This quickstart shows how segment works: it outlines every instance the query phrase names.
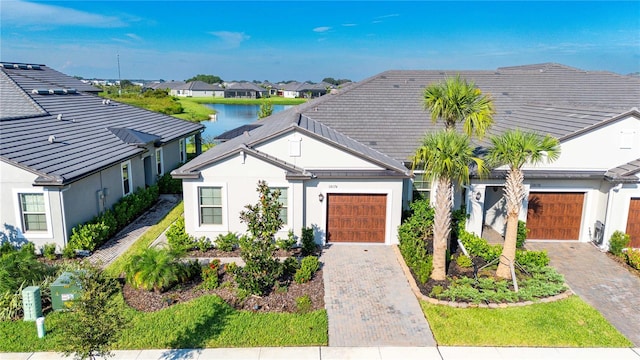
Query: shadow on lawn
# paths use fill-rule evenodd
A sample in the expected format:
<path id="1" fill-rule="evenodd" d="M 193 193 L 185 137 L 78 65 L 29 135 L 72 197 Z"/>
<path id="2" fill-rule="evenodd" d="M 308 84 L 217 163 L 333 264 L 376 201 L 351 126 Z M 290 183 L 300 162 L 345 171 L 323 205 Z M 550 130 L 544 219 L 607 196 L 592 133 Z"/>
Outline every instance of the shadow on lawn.
<path id="1" fill-rule="evenodd" d="M 208 314 L 201 316 L 197 321 L 182 327 L 174 340 L 168 344 L 173 350 L 168 350 L 162 354 L 161 359 L 166 360 L 191 359 L 196 357 L 206 345 L 207 341 L 215 337 L 221 333 L 227 324 L 227 320 L 236 310 L 220 300 L 214 304 L 209 310 Z"/>

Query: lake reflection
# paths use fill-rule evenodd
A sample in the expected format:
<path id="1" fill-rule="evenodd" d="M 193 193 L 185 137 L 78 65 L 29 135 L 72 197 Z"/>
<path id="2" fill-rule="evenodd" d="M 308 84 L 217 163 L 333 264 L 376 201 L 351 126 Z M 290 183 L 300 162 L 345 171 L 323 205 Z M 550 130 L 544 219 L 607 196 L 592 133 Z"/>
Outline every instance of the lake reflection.
<path id="1" fill-rule="evenodd" d="M 200 122 L 206 127 L 203 133 L 202 132 L 203 139 L 212 139 L 226 131 L 231 130 L 243 125 L 255 122 L 258 118 L 257 114 L 260 107 L 259 105 L 242 105 L 220 104 L 203 104 L 206 106 L 216 110 L 217 112 L 217 121 L 204 121 Z M 294 105 L 273 105 L 273 113 L 288 109 Z"/>

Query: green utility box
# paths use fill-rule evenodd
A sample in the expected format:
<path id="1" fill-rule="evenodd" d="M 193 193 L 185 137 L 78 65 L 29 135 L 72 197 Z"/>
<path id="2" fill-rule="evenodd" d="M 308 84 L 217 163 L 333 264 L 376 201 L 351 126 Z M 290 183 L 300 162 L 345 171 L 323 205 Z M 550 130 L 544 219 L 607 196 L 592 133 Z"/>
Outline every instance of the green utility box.
<path id="1" fill-rule="evenodd" d="M 36 321 L 36 319 L 42 316 L 42 307 L 40 287 L 36 286 L 30 286 L 23 289 L 22 294 L 23 303 L 24 321 Z"/>
<path id="2" fill-rule="evenodd" d="M 50 285 L 52 304 L 52 308 L 55 310 L 61 310 L 68 309 L 71 305 L 71 301 L 79 298 L 82 292 L 78 280 L 76 279 L 77 273 L 71 272 L 64 272 Z"/>

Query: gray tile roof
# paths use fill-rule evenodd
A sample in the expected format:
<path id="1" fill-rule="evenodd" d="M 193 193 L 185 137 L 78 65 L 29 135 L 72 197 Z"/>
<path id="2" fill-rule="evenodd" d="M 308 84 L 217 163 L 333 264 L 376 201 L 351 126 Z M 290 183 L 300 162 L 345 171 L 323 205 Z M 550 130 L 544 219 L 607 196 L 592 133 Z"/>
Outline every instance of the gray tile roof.
<path id="1" fill-rule="evenodd" d="M 253 83 L 249 82 L 235 82 L 233 83 L 228 83 L 225 88 L 225 90 L 245 90 L 261 92 L 266 91 L 266 89 L 259 86 Z"/>
<path id="2" fill-rule="evenodd" d="M 184 90 L 201 91 L 207 91 L 222 90 L 222 88 L 217 84 L 214 85 L 206 83 L 202 81 L 194 81 L 172 88 L 177 90 L 180 89 Z"/>
<path id="3" fill-rule="evenodd" d="M 432 83 L 457 74 L 476 83 L 479 88 L 493 97 L 497 112 L 494 117 L 494 124 L 488 135 L 498 134 L 508 129 L 515 128 L 552 135 L 561 139 L 567 138 L 587 127 L 594 126 L 635 107 L 640 107 L 640 78 L 605 72 L 585 71 L 557 64 L 540 64 L 517 67 L 503 68 L 492 71 L 447 71 L 431 70 L 405 71 L 397 70 L 384 72 L 339 90 L 337 94 L 328 95 L 298 106 L 295 110 L 310 118 L 400 161 L 407 161 L 414 152 L 424 134 L 444 127 L 441 123 L 432 124 L 428 111 L 424 109 L 422 93 L 425 87 Z"/>
<path id="4" fill-rule="evenodd" d="M 85 89 L 89 87 L 73 78 L 42 65 L 39 70 L 4 67 L 0 68 L 2 89 L 13 87 L 14 92 L 9 98 L 2 94 L 2 107 L 3 115 L 0 121 L 0 160 L 10 163 L 39 175 L 38 184 L 63 185 L 85 176 L 133 157 L 143 151 L 137 144 L 151 140 L 165 143 L 201 131 L 203 125 L 182 120 L 113 101 L 107 103 L 93 93 L 95 88 L 90 93 L 83 91 L 53 94 L 32 93 L 33 89 L 68 88 Z M 15 99 L 18 95 L 29 99 L 44 111 L 35 117 L 18 110 L 4 114 L 5 110 L 10 111 L 11 107 L 5 104 Z M 128 134 L 117 136 L 111 129 L 129 129 Z M 47 141 L 51 135 L 55 136 L 55 143 Z"/>
<path id="5" fill-rule="evenodd" d="M 605 173 L 605 177 L 612 181 L 631 182 L 640 182 L 640 159 L 638 159 L 619 166 L 615 168 L 609 170 Z"/>
<path id="6" fill-rule="evenodd" d="M 397 176 L 408 176 L 409 172 L 403 164 L 338 132 L 331 128 L 296 112 L 294 107 L 271 116 L 268 121 L 260 120 L 261 126 L 245 132 L 238 136 L 216 146 L 171 173 L 176 177 L 192 177 L 208 165 L 225 158 L 231 154 L 237 153 L 247 148 L 252 148 L 261 143 L 295 128 L 300 132 L 316 138 L 348 152 L 377 164 L 388 171 L 383 174 L 379 172 L 372 175 Z M 313 172 L 313 170 L 305 169 L 307 171 Z"/>

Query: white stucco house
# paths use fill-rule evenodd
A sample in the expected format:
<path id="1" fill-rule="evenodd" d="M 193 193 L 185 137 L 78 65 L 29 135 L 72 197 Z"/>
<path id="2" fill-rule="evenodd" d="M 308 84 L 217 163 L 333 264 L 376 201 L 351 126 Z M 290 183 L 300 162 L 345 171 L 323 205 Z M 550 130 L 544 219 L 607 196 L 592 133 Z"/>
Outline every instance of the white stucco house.
<path id="1" fill-rule="evenodd" d="M 198 143 L 202 125 L 101 98 L 96 94 L 101 90 L 43 65 L 0 62 L 0 242 L 8 239 L 17 243 L 27 240 L 33 242 L 38 248 L 46 244 L 56 244 L 58 252 L 66 246 L 73 227 L 88 221 L 111 207 L 119 200 L 138 189 L 155 184 L 158 178 L 186 161 L 186 139 L 195 135 Z"/>
<path id="2" fill-rule="evenodd" d="M 302 227 L 314 227 L 317 243 L 354 242 L 397 243 L 397 228 L 414 192 L 421 192 L 433 198 L 429 183 L 420 171 L 411 172 L 410 160 L 425 133 L 442 129 L 442 123 L 432 123 L 423 106 L 422 90 L 431 83 L 459 74 L 493 97 L 497 112 L 489 136 L 514 128 L 555 136 L 561 141 L 562 154 L 555 163 L 525 169 L 525 182 L 528 194 L 522 206 L 521 217 L 530 229 L 528 241 L 593 241 L 606 248 L 609 237 L 617 229 L 631 234 L 633 246 L 640 246 L 640 78 L 597 71 L 585 71 L 558 64 L 548 63 L 479 71 L 387 71 L 335 92 L 261 120 L 173 172 L 172 176 L 183 179 L 186 229 L 192 235 L 214 238 L 219 234 L 246 231 L 238 215 L 246 204 L 256 203 L 256 181 L 265 179 L 270 186 L 283 189 L 286 221 L 282 236 L 291 228 L 298 236 Z M 504 211 L 501 203 L 504 171 L 497 169 L 487 178 L 472 178 L 471 185 L 457 187 L 455 205 L 465 205 L 468 214 L 467 229 L 481 235 L 484 229 L 492 228 L 500 233 L 504 232 Z M 475 140 L 480 153 L 488 143 L 486 139 Z"/>

